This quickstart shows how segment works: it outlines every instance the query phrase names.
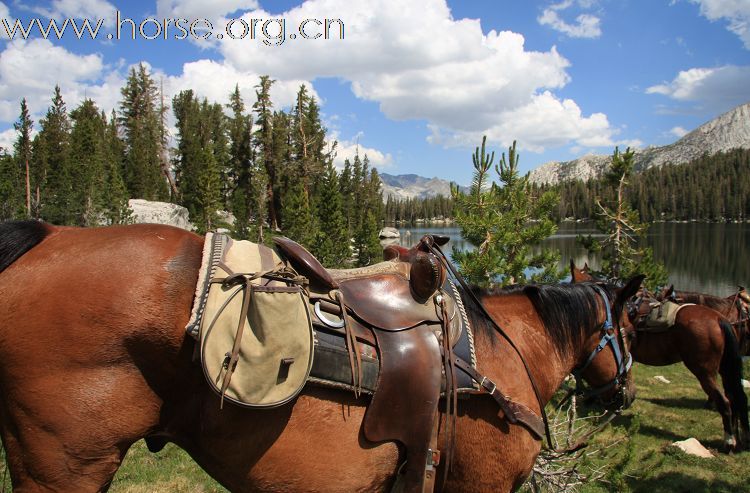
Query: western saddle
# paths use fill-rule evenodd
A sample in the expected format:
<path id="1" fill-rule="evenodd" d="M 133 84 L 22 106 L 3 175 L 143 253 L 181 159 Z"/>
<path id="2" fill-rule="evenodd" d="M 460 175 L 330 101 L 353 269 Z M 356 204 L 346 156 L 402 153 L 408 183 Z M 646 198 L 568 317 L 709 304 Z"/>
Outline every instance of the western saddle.
<path id="1" fill-rule="evenodd" d="M 363 423 L 364 436 L 371 442 L 398 441 L 406 448 L 406 462 L 394 488 L 403 491 L 424 493 L 433 491 L 437 466 L 440 462 L 441 455 L 437 448 L 439 417 L 438 407 L 443 387 L 445 391 L 448 420 L 455 411 L 456 385 L 453 346 L 461 335 L 463 325 L 457 301 L 443 287 L 446 280 L 446 269 L 430 250 L 431 244 L 444 245 L 449 238 L 425 236 L 418 245 L 409 250 L 402 248 L 390 249 L 385 252 L 386 261 L 363 268 L 343 270 L 328 270 L 302 246 L 287 238 L 279 237 L 274 238 L 278 250 L 296 272 L 309 279 L 310 303 L 315 306 L 313 319 L 316 326 L 335 331 L 345 337 L 354 392 L 358 396 L 362 382 L 362 363 L 359 345 L 365 341 L 376 347 L 379 364 L 377 383 Z M 443 462 L 449 465 L 452 441 L 450 437 L 443 453 Z M 452 438 L 451 422 L 445 427 Z"/>

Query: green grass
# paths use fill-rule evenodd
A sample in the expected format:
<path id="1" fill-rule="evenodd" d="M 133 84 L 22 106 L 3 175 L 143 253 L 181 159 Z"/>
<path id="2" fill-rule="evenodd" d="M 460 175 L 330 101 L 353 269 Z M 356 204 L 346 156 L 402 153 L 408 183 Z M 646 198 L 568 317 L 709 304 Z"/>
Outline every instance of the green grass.
<path id="1" fill-rule="evenodd" d="M 664 367 L 649 367 L 636 364 L 634 369 L 639 395 L 633 406 L 596 437 L 590 448 L 604 447 L 603 452 L 586 458 L 583 466 L 609 466 L 605 481 L 583 486 L 580 490 L 585 493 L 620 492 L 649 493 L 686 492 L 694 493 L 749 492 L 750 451 L 729 455 L 722 452 L 723 431 L 718 413 L 703 408 L 706 398 L 694 376 L 681 364 Z M 222 492 L 226 491 L 203 472 L 187 454 L 172 444 L 157 454 L 150 454 L 141 440 L 130 450 L 115 478 L 110 491 L 118 493 L 189 492 Z M 703 459 L 690 456 L 670 446 L 673 441 L 694 437 L 714 453 L 715 458 Z M 5 472 L 4 455 L 0 459 L 0 486 Z M 654 377 L 662 374 L 671 384 L 659 383 Z M 6 476 L 4 492 L 10 490 L 10 480 Z M 746 364 L 745 374 L 750 376 L 750 364 Z"/>
<path id="2" fill-rule="evenodd" d="M 742 492 L 750 491 L 747 475 L 750 470 L 750 452 L 727 454 L 723 452 L 723 430 L 719 413 L 704 408 L 706 398 L 696 378 L 681 364 L 664 367 L 652 367 L 636 364 L 634 369 L 638 392 L 637 399 L 631 408 L 614 421 L 612 425 L 597 436 L 593 445 L 608 445 L 622 440 L 599 455 L 588 458 L 592 466 L 610 465 L 610 469 L 605 482 L 587 485 L 580 490 L 587 493 L 628 491 L 638 493 L 685 492 L 695 493 Z M 694 457 L 684 453 L 669 444 L 694 437 L 716 456 L 708 459 Z M 653 379 L 657 375 L 662 375 L 672 383 L 666 384 Z M 745 375 L 750 374 L 750 366 L 745 365 Z"/>
<path id="3" fill-rule="evenodd" d="M 226 490 L 203 471 L 185 451 L 170 443 L 160 452 L 155 454 L 148 451 L 144 441 L 139 441 L 129 451 L 111 486 L 110 491 L 116 493 L 185 493 L 189 492 L 212 493 L 226 492 Z"/>

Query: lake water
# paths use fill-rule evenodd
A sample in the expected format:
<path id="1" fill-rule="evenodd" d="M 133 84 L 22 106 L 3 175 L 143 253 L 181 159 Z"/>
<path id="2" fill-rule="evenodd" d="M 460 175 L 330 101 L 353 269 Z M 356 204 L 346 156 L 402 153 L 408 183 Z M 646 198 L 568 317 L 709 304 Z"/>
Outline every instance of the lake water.
<path id="1" fill-rule="evenodd" d="M 725 296 L 734 293 L 738 284 L 750 287 L 750 256 L 745 249 L 750 241 L 750 224 L 659 223 L 651 225 L 646 241 L 653 248 L 656 258 L 665 264 L 669 272 L 670 282 L 674 283 L 677 289 L 696 291 Z M 568 269 L 569 261 L 572 257 L 580 268 L 585 261 L 595 269 L 599 267 L 600 258 L 588 256 L 586 251 L 575 242 L 577 234 L 597 234 L 592 223 L 562 223 L 556 234 L 544 241 L 545 245 L 561 252 L 561 269 Z M 472 247 L 461 238 L 459 227 L 400 227 L 401 236 L 400 242 L 403 246 L 411 247 L 426 233 L 449 235 L 451 239 L 445 249 L 449 252 L 454 245 L 461 250 Z"/>

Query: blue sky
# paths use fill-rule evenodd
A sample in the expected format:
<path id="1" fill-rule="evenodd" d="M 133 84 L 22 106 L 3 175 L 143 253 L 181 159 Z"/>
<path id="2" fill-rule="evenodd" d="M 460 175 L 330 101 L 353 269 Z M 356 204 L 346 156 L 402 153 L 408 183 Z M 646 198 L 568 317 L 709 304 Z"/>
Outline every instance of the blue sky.
<path id="1" fill-rule="evenodd" d="M 109 112 L 119 102 L 119 90 L 131 65 L 146 61 L 170 98 L 183 89 L 191 88 L 212 101 L 224 102 L 236 83 L 250 107 L 259 75 L 268 74 L 277 81 L 271 94 L 277 107 L 289 107 L 300 84 L 307 84 L 320 99 L 330 138 L 339 140 L 339 160 L 360 148 L 382 172 L 436 176 L 467 184 L 472 177 L 471 153 L 484 134 L 498 155 L 515 139 L 521 152 L 521 167 L 524 172 L 549 160 L 568 160 L 587 153 L 611 153 L 613 147 L 662 145 L 739 104 L 750 101 L 750 0 L 563 0 L 547 2 L 473 0 L 465 1 L 425 0 L 310 0 L 305 2 L 248 0 L 158 0 L 152 1 L 62 0 L 27 2 L 0 1 L 0 15 L 10 26 L 18 17 L 25 25 L 37 18 L 46 27 L 50 19 L 103 19 L 98 39 L 77 39 L 69 28 L 63 39 L 43 39 L 36 29 L 27 40 L 9 38 L 0 24 L 0 145 L 9 146 L 16 137 L 11 124 L 18 118 L 20 98 L 27 97 L 36 122 L 45 113 L 55 83 L 60 85 L 70 110 L 88 96 Z M 209 20 L 214 27 L 209 40 L 172 39 L 182 33 L 170 24 L 167 39 L 107 39 L 115 30 L 116 11 L 139 24 L 147 19 Z M 255 39 L 216 39 L 231 19 L 258 20 L 285 19 L 286 39 L 280 46 L 264 44 L 261 32 Z M 344 25 L 344 39 L 301 39 L 297 29 L 304 19 L 340 19 Z M 322 31 L 313 20 L 305 26 L 308 35 Z M 155 32 L 154 21 L 144 24 L 147 36 Z M 278 20 L 267 25 L 272 37 L 278 30 Z M 237 20 L 232 27 L 237 38 L 243 25 Z"/>

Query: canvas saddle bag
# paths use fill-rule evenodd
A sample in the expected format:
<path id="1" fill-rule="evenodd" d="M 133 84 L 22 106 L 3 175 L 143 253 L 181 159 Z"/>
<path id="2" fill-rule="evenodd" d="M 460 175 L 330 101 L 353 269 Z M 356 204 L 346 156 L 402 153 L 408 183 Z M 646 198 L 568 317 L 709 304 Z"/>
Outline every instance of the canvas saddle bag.
<path id="1" fill-rule="evenodd" d="M 653 306 L 645 321 L 645 325 L 637 330 L 655 332 L 666 331 L 674 326 L 677 315 L 682 308 L 693 305 L 691 303 L 679 304 L 669 301 L 663 301 Z"/>
<path id="2" fill-rule="evenodd" d="M 202 367 L 211 388 L 220 395 L 222 406 L 225 399 L 242 406 L 254 408 L 268 408 L 282 405 L 293 399 L 302 389 L 309 375 L 313 361 L 314 338 L 305 285 L 307 280 L 285 266 L 273 249 L 247 241 L 235 241 L 223 234 L 207 233 L 204 248 L 203 263 L 197 287 L 192 317 L 186 329 L 189 334 L 198 340 Z"/>

